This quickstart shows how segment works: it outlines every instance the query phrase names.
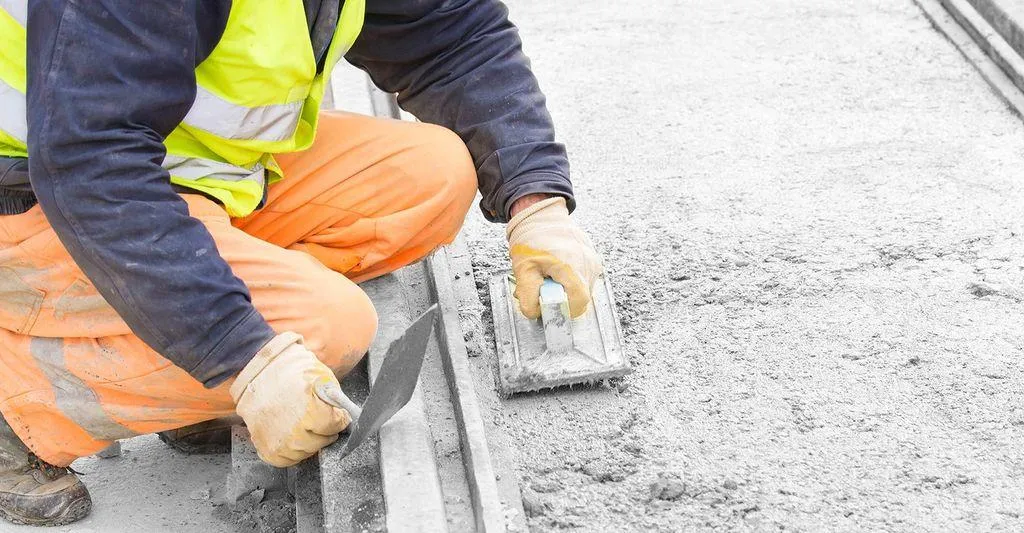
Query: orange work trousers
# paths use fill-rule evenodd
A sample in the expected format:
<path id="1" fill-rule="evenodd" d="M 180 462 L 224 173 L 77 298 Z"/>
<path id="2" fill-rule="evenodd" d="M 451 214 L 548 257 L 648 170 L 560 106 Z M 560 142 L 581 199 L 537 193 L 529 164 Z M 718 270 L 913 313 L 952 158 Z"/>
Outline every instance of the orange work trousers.
<path id="1" fill-rule="evenodd" d="M 276 332 L 294 331 L 304 336 L 307 347 L 341 375 L 351 369 L 365 353 L 376 331 L 376 311 L 356 283 L 394 270 L 422 258 L 438 246 L 453 241 L 478 189 L 475 170 L 464 143 L 453 133 L 438 126 L 374 118 L 339 112 L 322 113 L 317 138 L 310 150 L 278 156 L 286 178 L 270 187 L 265 208 L 245 218 L 230 220 L 223 208 L 201 195 L 183 195 L 193 216 L 205 224 L 232 270 L 249 288 L 253 303 Z M 102 449 L 117 439 L 177 428 L 234 413 L 234 406 L 228 391 L 231 380 L 209 390 L 136 337 L 75 264 L 37 206 L 22 215 L 0 216 L 0 412 L 27 446 L 46 462 L 62 466 Z"/>

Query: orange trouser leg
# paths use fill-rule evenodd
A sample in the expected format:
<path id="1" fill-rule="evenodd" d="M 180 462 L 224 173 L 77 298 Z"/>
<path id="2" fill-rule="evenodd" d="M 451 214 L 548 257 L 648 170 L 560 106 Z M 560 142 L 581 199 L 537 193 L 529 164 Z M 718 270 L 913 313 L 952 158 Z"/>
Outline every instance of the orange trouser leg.
<path id="1" fill-rule="evenodd" d="M 477 189 L 476 173 L 464 144 L 453 132 L 433 125 L 380 119 L 342 112 L 321 112 L 317 141 L 305 152 L 279 156 L 278 160 L 288 178 L 270 187 L 267 205 L 252 216 L 234 221 L 236 226 L 253 235 L 279 246 L 305 251 L 330 268 L 358 282 L 392 271 L 421 258 L 439 245 L 450 243 L 460 228 Z"/>
<path id="2" fill-rule="evenodd" d="M 296 331 L 305 337 L 307 346 L 340 374 L 356 365 L 375 334 L 376 314 L 366 295 L 348 278 L 366 279 L 414 261 L 455 236 L 475 191 L 475 176 L 465 149 L 452 134 L 431 126 L 334 114 L 324 116 L 317 142 L 309 151 L 281 158 L 288 179 L 271 187 L 268 210 L 231 224 L 223 209 L 201 196 L 185 195 L 192 215 L 204 223 L 236 275 L 249 286 L 253 303 L 276 331 Z M 136 338 L 75 265 L 37 207 L 24 214 L 0 217 L 0 411 L 25 443 L 44 460 L 61 466 L 106 447 L 111 440 L 175 428 L 234 413 L 234 406 L 227 392 L 230 382 L 208 390 Z"/>

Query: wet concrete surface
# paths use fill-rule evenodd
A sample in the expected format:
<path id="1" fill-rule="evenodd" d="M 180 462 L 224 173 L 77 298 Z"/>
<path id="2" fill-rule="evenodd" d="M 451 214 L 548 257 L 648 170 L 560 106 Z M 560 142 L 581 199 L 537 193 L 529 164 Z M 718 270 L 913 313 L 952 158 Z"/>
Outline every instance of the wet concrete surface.
<path id="1" fill-rule="evenodd" d="M 510 4 L 571 160 L 580 207 L 574 218 L 591 233 L 612 275 L 629 354 L 637 372 L 615 387 L 531 395 L 502 403 L 490 413 L 519 445 L 517 455 L 531 527 L 534 531 L 827 530 L 1019 530 L 1024 527 L 1024 463 L 1019 452 L 1023 426 L 1021 355 L 1024 288 L 1023 127 L 953 47 L 934 31 L 911 1 L 639 1 L 628 6 L 587 0 L 573 4 L 571 16 L 547 2 L 522 0 Z M 487 224 L 474 212 L 467 229 L 481 299 L 491 272 L 507 267 L 501 227 Z M 476 367 L 494 364 L 489 335 Z"/>

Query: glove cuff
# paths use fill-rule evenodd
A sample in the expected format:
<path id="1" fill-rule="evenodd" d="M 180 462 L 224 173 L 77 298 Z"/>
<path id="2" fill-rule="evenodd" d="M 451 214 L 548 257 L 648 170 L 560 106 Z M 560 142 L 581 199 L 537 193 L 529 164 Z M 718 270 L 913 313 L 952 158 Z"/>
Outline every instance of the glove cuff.
<path id="1" fill-rule="evenodd" d="M 276 336 L 263 346 L 236 377 L 229 390 L 233 400 L 237 405 L 248 386 L 273 360 L 293 344 L 303 344 L 303 336 L 293 332 L 286 332 Z"/>
<path id="2" fill-rule="evenodd" d="M 548 210 L 563 212 L 566 217 L 569 215 L 565 197 L 558 196 L 540 201 L 533 204 L 519 212 L 510 220 L 506 227 L 506 235 L 507 239 L 511 240 L 512 234 L 519 225 L 529 217 L 541 211 Z"/>

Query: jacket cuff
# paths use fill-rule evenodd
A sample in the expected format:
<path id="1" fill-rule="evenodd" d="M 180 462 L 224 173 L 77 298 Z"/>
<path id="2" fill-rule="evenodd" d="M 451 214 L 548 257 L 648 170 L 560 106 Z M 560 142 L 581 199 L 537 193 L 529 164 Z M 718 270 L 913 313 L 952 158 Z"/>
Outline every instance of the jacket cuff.
<path id="1" fill-rule="evenodd" d="M 495 211 L 489 211 L 481 205 L 486 219 L 492 222 L 507 223 L 510 219 L 510 211 L 514 202 L 525 195 L 541 193 L 556 195 L 565 198 L 568 209 L 570 213 L 574 210 L 576 205 L 570 180 L 559 174 L 543 172 L 544 173 L 527 173 L 509 180 L 500 186 L 496 194 Z"/>
<path id="2" fill-rule="evenodd" d="M 228 333 L 205 358 L 204 358 L 188 373 L 208 388 L 213 388 L 240 372 L 270 340 L 274 338 L 275 333 L 257 311 L 254 309 L 233 328 Z"/>

